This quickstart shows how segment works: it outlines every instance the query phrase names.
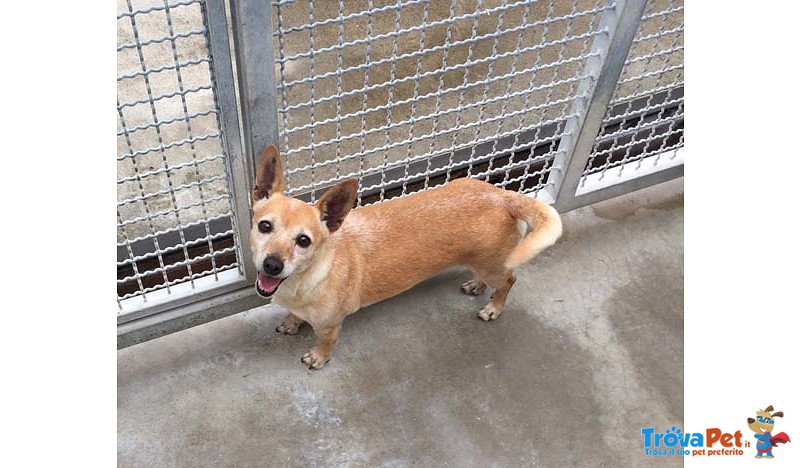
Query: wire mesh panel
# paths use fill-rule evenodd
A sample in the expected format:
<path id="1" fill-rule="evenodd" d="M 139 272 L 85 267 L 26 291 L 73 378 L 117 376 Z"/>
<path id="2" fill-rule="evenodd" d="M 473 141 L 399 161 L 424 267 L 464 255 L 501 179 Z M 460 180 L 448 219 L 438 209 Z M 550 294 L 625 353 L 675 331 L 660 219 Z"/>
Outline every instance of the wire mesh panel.
<path id="1" fill-rule="evenodd" d="M 577 93 L 579 81 L 597 78 L 584 75 L 593 37 L 607 32 L 600 29 L 600 16 L 614 4 L 603 0 L 548 1 L 474 0 L 425 1 L 421 0 L 391 0 L 333 1 L 281 0 L 272 3 L 273 43 L 277 77 L 280 145 L 287 165 L 289 194 L 313 201 L 325 188 L 348 177 L 359 177 L 359 204 L 366 204 L 438 185 L 456 177 L 466 176 L 485 179 L 505 188 L 535 193 L 547 187 L 551 161 L 564 134 L 574 100 L 587 98 Z"/>
<path id="2" fill-rule="evenodd" d="M 117 143 L 117 299 L 121 316 L 166 295 L 184 295 L 241 274 L 241 257 L 235 239 L 235 222 L 218 106 L 215 95 L 204 0 L 119 0 L 117 22 L 118 39 L 117 114 L 118 120 Z"/>
<path id="3" fill-rule="evenodd" d="M 353 177 L 359 180 L 358 205 L 366 205 L 433 187 L 462 176 L 476 178 L 543 199 L 563 212 L 678 175 L 683 160 L 675 151 L 683 145 L 683 6 L 680 0 L 443 0 L 235 0 L 118 0 L 118 283 L 118 346 L 126 346 L 240 311 L 259 303 L 248 281 L 255 277 L 254 267 L 239 246 L 248 244 L 248 195 L 254 160 L 268 144 L 277 143 L 285 160 L 288 195 L 312 202 L 336 182 Z M 233 39 L 237 73 L 235 94 L 229 34 Z M 615 186 L 602 186 L 613 175 Z M 184 302 L 174 297 L 201 297 Z"/>
<path id="4" fill-rule="evenodd" d="M 578 192 L 585 192 L 597 187 L 636 177 L 645 172 L 657 170 L 682 163 L 682 157 L 677 150 L 683 146 L 683 126 L 684 112 L 683 89 L 683 37 L 684 25 L 682 0 L 649 0 L 641 20 L 620 78 L 579 184 Z"/>

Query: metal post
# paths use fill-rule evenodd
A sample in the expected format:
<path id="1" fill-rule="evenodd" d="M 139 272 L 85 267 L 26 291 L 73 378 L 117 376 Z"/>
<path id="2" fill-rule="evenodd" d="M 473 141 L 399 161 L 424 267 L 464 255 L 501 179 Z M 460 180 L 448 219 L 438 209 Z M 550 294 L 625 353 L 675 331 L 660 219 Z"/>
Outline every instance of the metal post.
<path id="1" fill-rule="evenodd" d="M 215 95 L 220 116 L 219 122 L 227 155 L 226 163 L 230 180 L 229 185 L 234 202 L 236 244 L 239 248 L 243 277 L 238 274 L 228 283 L 157 304 L 150 304 L 147 314 L 117 325 L 117 345 L 119 349 L 250 309 L 267 303 L 254 293 L 252 284 L 255 279 L 255 270 L 250 255 L 249 243 L 250 221 L 250 193 L 255 159 L 267 144 L 277 143 L 277 127 L 274 72 L 271 47 L 270 2 L 250 0 L 235 2 L 231 6 L 237 52 L 240 99 L 237 103 L 225 5 L 225 0 L 205 0 L 204 21 L 207 29 Z M 240 133 L 237 106 L 238 102 L 242 106 L 243 126 Z M 244 133 L 244 148 L 240 139 Z"/>
<path id="2" fill-rule="evenodd" d="M 254 282 L 256 274 L 249 247 L 250 225 L 250 209 L 249 202 L 251 185 L 249 154 L 243 153 L 241 141 L 230 47 L 224 0 L 206 0 L 205 20 L 207 25 L 209 44 L 211 50 L 213 79 L 217 104 L 220 110 L 220 121 L 224 143 L 228 152 L 227 164 L 230 180 L 229 185 L 235 210 L 235 241 L 239 249 L 242 270 L 247 281 Z"/>
<path id="3" fill-rule="evenodd" d="M 255 163 L 263 150 L 270 144 L 278 145 L 278 118 L 275 73 L 272 42 L 271 5 L 270 0 L 231 0 L 231 10 L 234 46 L 238 77 L 240 105 L 242 115 L 245 157 L 248 161 L 251 179 L 255 171 Z"/>
<path id="4" fill-rule="evenodd" d="M 585 79 L 578 87 L 579 94 L 592 90 L 589 99 L 576 101 L 571 112 L 581 117 L 573 117 L 567 125 L 566 136 L 559 144 L 559 154 L 554 160 L 552 174 L 555 190 L 553 194 L 556 209 L 561 212 L 567 211 L 577 206 L 575 194 L 581 177 L 614 91 L 635 35 L 646 4 L 646 0 L 617 0 L 613 8 L 605 11 L 601 20 L 600 29 L 606 29 L 607 33 L 596 37 L 592 45 L 592 51 L 600 52 L 599 56 L 590 58 L 587 62 L 585 75 L 598 77 L 592 89 L 592 78 Z"/>

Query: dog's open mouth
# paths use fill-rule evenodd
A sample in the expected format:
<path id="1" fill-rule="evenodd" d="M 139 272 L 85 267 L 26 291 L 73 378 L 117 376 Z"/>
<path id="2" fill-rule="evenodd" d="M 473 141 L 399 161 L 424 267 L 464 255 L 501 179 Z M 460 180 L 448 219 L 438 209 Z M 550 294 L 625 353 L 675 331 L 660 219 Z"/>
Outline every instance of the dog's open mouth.
<path id="1" fill-rule="evenodd" d="M 285 278 L 277 278 L 269 276 L 259 272 L 255 286 L 257 293 L 261 296 L 267 298 L 272 296 L 276 292 L 278 288 Z"/>

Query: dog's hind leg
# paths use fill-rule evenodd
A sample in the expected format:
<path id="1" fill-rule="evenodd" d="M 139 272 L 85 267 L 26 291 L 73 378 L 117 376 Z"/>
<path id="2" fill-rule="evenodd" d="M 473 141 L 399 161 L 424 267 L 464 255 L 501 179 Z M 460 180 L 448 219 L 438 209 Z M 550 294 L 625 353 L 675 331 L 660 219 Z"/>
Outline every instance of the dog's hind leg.
<path id="1" fill-rule="evenodd" d="M 461 284 L 461 291 L 468 295 L 475 296 L 480 295 L 484 292 L 486 288 L 486 284 L 476 272 L 473 272 L 473 279 L 466 281 Z"/>
<path id="2" fill-rule="evenodd" d="M 282 321 L 276 328 L 277 332 L 289 335 L 293 335 L 297 334 L 300 327 L 304 321 L 290 312 L 290 313 L 286 315 Z"/>
<path id="3" fill-rule="evenodd" d="M 484 308 L 479 311 L 478 316 L 485 321 L 496 320 L 502 312 L 505 306 L 507 296 L 516 279 L 512 271 L 507 270 L 499 273 L 491 274 L 484 276 L 486 283 L 494 289 L 490 302 Z"/>

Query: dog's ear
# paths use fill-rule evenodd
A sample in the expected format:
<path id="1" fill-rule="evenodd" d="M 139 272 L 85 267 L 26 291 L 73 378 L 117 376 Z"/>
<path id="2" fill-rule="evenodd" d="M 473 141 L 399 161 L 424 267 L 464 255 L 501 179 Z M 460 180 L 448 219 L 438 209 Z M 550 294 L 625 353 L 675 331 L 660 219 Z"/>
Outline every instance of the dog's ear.
<path id="1" fill-rule="evenodd" d="M 773 419 L 775 417 L 783 417 L 784 415 L 785 414 L 781 411 L 779 411 L 772 414 Z"/>
<path id="2" fill-rule="evenodd" d="M 265 150 L 259 159 L 256 171 L 256 178 L 252 193 L 252 202 L 269 197 L 276 193 L 282 193 L 284 189 L 284 178 L 283 165 L 277 147 L 271 144 Z"/>
<path id="3" fill-rule="evenodd" d="M 326 225 L 330 233 L 334 232 L 340 228 L 346 216 L 353 206 L 356 200 L 358 185 L 357 179 L 348 179 L 328 189 L 316 204 L 321 213 L 321 219 Z"/>
<path id="4" fill-rule="evenodd" d="M 771 412 L 774 409 L 772 405 L 770 405 L 763 411 L 767 412 Z"/>

